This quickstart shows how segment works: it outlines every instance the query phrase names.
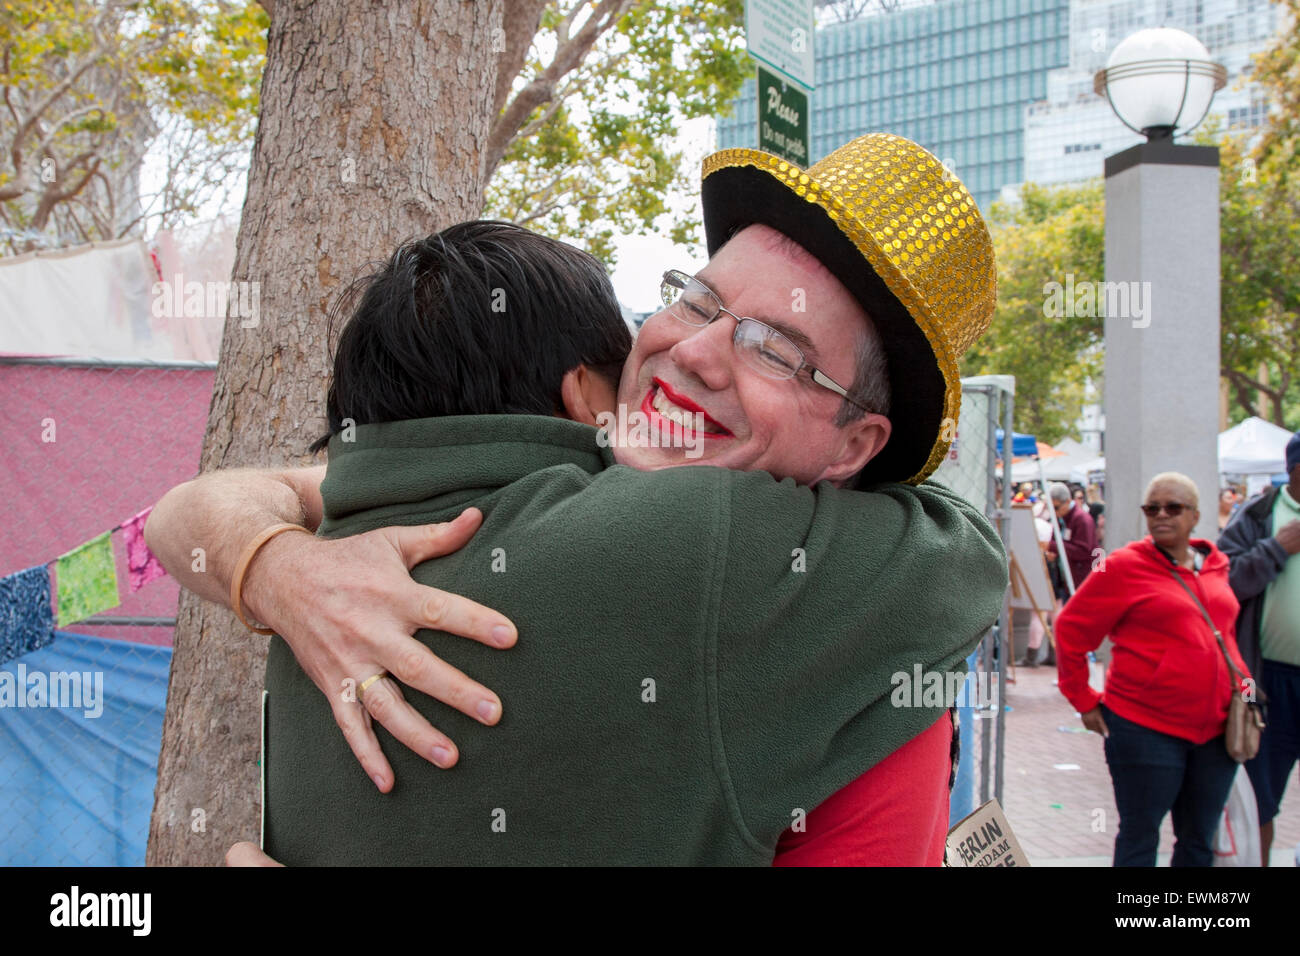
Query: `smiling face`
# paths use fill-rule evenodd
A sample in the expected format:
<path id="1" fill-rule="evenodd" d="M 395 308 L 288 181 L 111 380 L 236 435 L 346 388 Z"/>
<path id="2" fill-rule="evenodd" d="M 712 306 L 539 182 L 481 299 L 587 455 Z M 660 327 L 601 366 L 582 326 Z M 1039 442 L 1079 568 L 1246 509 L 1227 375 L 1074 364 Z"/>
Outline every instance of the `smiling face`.
<path id="1" fill-rule="evenodd" d="M 749 365 L 732 345 L 738 321 L 724 313 L 704 328 L 687 325 L 666 309 L 645 320 L 624 369 L 619 394 L 620 405 L 648 416 L 651 428 L 673 436 L 680 413 L 704 413 L 705 431 L 689 433 L 703 453 L 690 459 L 680 447 L 619 447 L 617 461 L 645 470 L 699 463 L 747 471 L 759 469 L 809 485 L 820 480 L 843 481 L 859 471 L 887 442 L 890 426 L 886 417 L 870 413 L 840 428 L 833 423 L 843 401 L 837 394 L 810 381 L 806 370 L 791 379 L 772 379 Z M 782 235 L 765 226 L 749 226 L 731 239 L 698 275 L 737 316 L 755 318 L 783 332 L 800 346 L 808 363 L 848 390 L 855 379 L 857 347 L 866 329 L 866 313 L 844 286 L 804 250 L 784 248 Z"/>
<path id="2" fill-rule="evenodd" d="M 1184 508 L 1179 516 L 1173 516 L 1163 509 L 1157 514 L 1146 518 L 1148 530 L 1154 542 L 1167 550 L 1179 550 L 1186 546 L 1199 519 L 1199 512 L 1194 505 L 1187 489 L 1177 482 L 1158 481 L 1149 488 L 1143 503 L 1144 507 L 1157 504 L 1182 504 Z"/>

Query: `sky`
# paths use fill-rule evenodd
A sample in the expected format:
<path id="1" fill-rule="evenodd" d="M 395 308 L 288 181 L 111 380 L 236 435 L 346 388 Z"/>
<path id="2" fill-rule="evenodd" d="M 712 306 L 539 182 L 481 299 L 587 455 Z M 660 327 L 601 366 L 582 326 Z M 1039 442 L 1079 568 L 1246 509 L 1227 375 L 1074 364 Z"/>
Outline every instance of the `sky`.
<path id="1" fill-rule="evenodd" d="M 615 244 L 617 259 L 611 277 L 618 299 L 631 311 L 643 313 L 655 311 L 659 308 L 658 288 L 663 271 L 674 268 L 693 273 L 703 267 L 707 260 L 703 250 L 703 232 L 699 230 L 700 248 L 695 255 L 684 246 L 678 246 L 666 238 L 670 224 L 666 216 L 661 222 L 662 234 L 616 237 Z M 702 220 L 698 197 L 698 176 L 702 159 L 714 150 L 714 120 L 706 117 L 684 122 L 675 146 L 683 152 L 695 188 L 691 196 L 674 203 L 674 212 L 690 215 L 697 224 Z M 201 209 L 192 221 L 199 223 L 215 219 L 224 212 L 233 212 L 237 216 L 243 201 L 244 190 L 241 182 L 232 192 L 226 204 L 209 204 Z M 142 191 L 147 195 L 160 187 L 165 170 L 158 156 L 150 154 L 146 158 L 142 172 Z"/>
<path id="2" fill-rule="evenodd" d="M 708 262 L 703 249 L 703 231 L 699 228 L 700 248 L 694 256 L 687 248 L 677 246 L 666 238 L 666 226 L 664 235 L 624 236 L 616 240 L 617 261 L 611 275 L 615 291 L 620 301 L 632 311 L 646 313 L 659 309 L 659 284 L 664 271 L 674 268 L 693 274 Z M 689 202 L 678 205 L 674 210 L 680 214 L 689 213 L 695 223 L 700 223 L 702 216 L 698 195 L 698 176 L 702 159 L 714 150 L 714 121 L 708 117 L 685 122 L 676 144 L 684 153 L 691 172 L 691 181 L 697 185 Z"/>

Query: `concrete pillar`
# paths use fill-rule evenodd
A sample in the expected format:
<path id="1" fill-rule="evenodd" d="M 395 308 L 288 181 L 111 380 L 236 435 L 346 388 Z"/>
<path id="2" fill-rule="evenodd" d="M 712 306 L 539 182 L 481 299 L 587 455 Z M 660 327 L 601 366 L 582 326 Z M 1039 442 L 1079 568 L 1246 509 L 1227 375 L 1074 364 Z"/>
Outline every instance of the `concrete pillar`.
<path id="1" fill-rule="evenodd" d="M 1195 481 L 1200 492 L 1200 518 L 1193 537 L 1217 538 L 1220 330 L 1219 156 L 1217 148 L 1175 145 L 1167 140 L 1141 144 L 1105 159 L 1105 285 L 1098 297 L 1105 297 L 1105 386 L 1107 494 L 1106 542 L 1109 551 L 1147 534 L 1139 507 L 1147 481 L 1161 471 L 1182 471 Z"/>

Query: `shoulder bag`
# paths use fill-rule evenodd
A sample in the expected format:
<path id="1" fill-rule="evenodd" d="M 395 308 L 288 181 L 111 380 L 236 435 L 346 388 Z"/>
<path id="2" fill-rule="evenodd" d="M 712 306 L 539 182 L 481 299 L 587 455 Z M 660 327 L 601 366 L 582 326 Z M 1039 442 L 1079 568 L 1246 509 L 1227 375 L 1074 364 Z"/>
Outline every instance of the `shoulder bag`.
<path id="1" fill-rule="evenodd" d="M 1255 700 L 1246 701 L 1240 688 L 1244 677 L 1232 661 L 1220 632 L 1200 600 L 1175 569 L 1171 568 L 1170 572 L 1193 600 L 1209 625 L 1223 654 L 1231 675 L 1235 678 L 1234 691 L 1231 695 L 1225 730 L 1225 744 L 1230 756 L 1239 764 L 1254 758 L 1259 750 L 1261 734 L 1266 725 L 1263 709 Z"/>

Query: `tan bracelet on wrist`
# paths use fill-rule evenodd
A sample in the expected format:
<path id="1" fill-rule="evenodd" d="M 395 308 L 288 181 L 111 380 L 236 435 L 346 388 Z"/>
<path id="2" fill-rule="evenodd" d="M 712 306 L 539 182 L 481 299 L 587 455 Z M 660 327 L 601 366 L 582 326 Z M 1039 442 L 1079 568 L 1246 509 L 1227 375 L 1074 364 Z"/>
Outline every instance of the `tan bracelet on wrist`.
<path id="1" fill-rule="evenodd" d="M 269 541 L 276 536 L 287 531 L 297 531 L 313 534 L 307 527 L 289 523 L 280 523 L 266 528 L 253 538 L 241 555 L 236 565 L 231 581 L 230 604 L 241 623 L 251 631 L 261 634 L 273 634 L 274 630 L 249 623 L 244 614 L 242 604 L 242 593 L 243 581 L 248 568 L 258 551 Z"/>

